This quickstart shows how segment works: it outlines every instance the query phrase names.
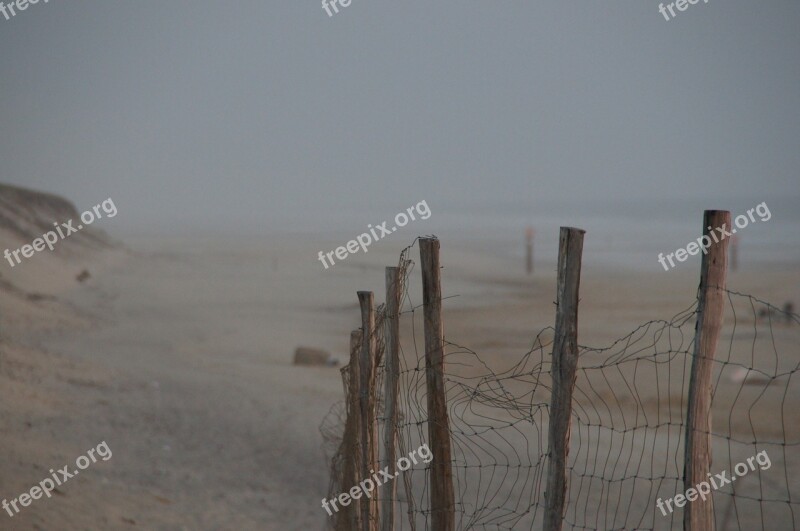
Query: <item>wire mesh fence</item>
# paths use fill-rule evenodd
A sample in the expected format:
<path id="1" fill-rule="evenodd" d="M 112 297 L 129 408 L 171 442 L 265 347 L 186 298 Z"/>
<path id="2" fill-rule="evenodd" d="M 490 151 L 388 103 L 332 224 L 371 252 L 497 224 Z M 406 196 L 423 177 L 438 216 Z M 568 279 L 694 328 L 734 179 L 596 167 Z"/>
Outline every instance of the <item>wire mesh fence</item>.
<path id="1" fill-rule="evenodd" d="M 689 379 L 693 356 L 698 305 L 696 300 L 669 320 L 650 320 L 604 348 L 581 346 L 571 413 L 571 432 L 567 470 L 568 488 L 564 529 L 681 529 L 685 504 L 676 504 L 676 495 L 684 494 L 684 453 Z M 800 318 L 787 307 L 781 309 L 748 295 L 726 290 L 725 322 L 713 366 L 711 428 L 713 512 L 717 530 L 800 529 L 800 450 L 800 384 L 796 375 L 800 366 Z M 512 364 L 500 363 L 490 354 L 481 354 L 448 338 L 445 320 L 445 377 L 457 529 L 542 529 L 545 506 L 551 383 L 553 328 L 545 328 L 534 335 L 529 349 Z M 415 304 L 409 248 L 402 253 L 399 266 L 404 279 L 401 317 L 408 331 L 401 343 L 397 429 L 397 455 L 405 456 L 428 441 L 426 365 L 419 304 Z M 419 460 L 397 476 L 394 529 L 431 530 L 430 465 Z M 344 436 L 348 410 L 348 400 L 332 408 L 321 428 L 331 465 L 330 500 L 351 489 L 341 468 L 349 452 L 360 453 L 357 441 L 346 444 Z M 383 338 L 383 306 L 377 309 L 375 415 L 381 435 L 386 427 L 382 384 L 386 369 Z M 341 511 L 328 520 L 331 528 L 352 529 L 340 520 Z M 351 391 L 349 365 L 342 369 L 346 397 Z M 378 486 L 370 495 L 379 501 L 386 491 Z M 732 481 L 714 480 L 719 473 Z"/>

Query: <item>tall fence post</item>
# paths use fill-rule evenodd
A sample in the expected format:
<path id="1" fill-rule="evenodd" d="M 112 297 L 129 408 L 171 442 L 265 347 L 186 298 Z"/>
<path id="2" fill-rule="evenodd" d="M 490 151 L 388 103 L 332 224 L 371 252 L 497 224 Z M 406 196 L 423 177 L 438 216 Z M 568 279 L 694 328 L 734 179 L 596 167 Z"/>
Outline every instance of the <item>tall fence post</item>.
<path id="1" fill-rule="evenodd" d="M 731 226 L 731 216 L 729 211 L 705 210 L 703 225 L 703 237 L 710 246 L 702 256 L 701 277 L 698 293 L 697 319 L 688 398 L 685 443 L 684 486 L 688 489 L 707 480 L 711 462 L 711 405 L 713 361 L 723 322 L 727 269 L 728 238 L 717 239 L 716 227 L 726 229 Z M 694 531 L 714 531 L 714 513 L 712 496 L 687 503 L 684 513 L 684 529 Z"/>
<path id="2" fill-rule="evenodd" d="M 359 394 L 361 421 L 361 443 L 362 447 L 361 458 L 361 475 L 362 481 L 371 478 L 373 474 L 371 470 L 378 469 L 376 407 L 375 392 L 377 367 L 376 358 L 375 319 L 373 304 L 374 297 L 372 292 L 360 291 L 357 293 L 360 305 L 362 321 L 362 337 L 359 364 L 360 377 Z M 370 496 L 361 500 L 362 527 L 363 531 L 376 531 L 379 523 L 377 500 L 373 491 Z"/>
<path id="3" fill-rule="evenodd" d="M 360 398 L 359 391 L 360 383 L 359 360 L 363 333 L 359 330 L 353 330 L 350 337 L 350 361 L 348 367 L 348 384 L 346 389 L 347 415 L 343 439 L 344 459 L 342 486 L 346 491 L 359 483 L 361 471 L 361 447 L 359 443 L 361 431 Z M 353 498 L 348 506 L 342 507 L 337 514 L 336 525 L 336 531 L 349 531 L 361 529 L 361 499 Z"/>
<path id="4" fill-rule="evenodd" d="M 544 516 L 544 531 L 561 531 L 565 509 L 567 485 L 566 467 L 569 450 L 571 422 L 572 400 L 578 361 L 578 349 L 577 338 L 579 291 L 583 243 L 585 231 L 577 228 L 561 227 L 560 231 L 557 282 L 557 308 L 551 373 L 552 383 L 548 443 L 548 453 L 549 457 L 545 495 L 546 501 L 546 508 Z"/>
<path id="5" fill-rule="evenodd" d="M 397 400 L 399 392 L 399 316 L 402 292 L 402 286 L 401 269 L 397 267 L 387 267 L 385 272 L 386 297 L 384 334 L 385 352 L 384 401 L 385 419 L 383 445 L 384 449 L 381 467 L 393 470 L 396 460 L 397 418 Z M 396 484 L 393 480 L 382 484 L 381 506 L 380 510 L 381 522 L 380 531 L 394 531 L 394 502 L 396 495 Z"/>
<path id="6" fill-rule="evenodd" d="M 442 299 L 439 254 L 440 244 L 437 238 L 420 238 L 420 258 L 422 273 L 423 301 L 427 393 L 428 432 L 433 458 L 431 463 L 430 486 L 431 520 L 433 529 L 437 531 L 453 531 L 455 527 L 455 508 L 451 459 L 451 447 L 444 378 L 444 344 L 441 308 Z"/>

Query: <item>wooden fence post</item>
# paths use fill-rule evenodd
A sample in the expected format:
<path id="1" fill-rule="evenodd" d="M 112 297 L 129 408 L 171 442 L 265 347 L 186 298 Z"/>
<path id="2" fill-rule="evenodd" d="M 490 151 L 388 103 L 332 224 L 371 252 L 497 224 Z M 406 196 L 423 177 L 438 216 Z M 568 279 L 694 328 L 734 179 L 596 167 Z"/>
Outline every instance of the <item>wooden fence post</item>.
<path id="1" fill-rule="evenodd" d="M 347 491 L 360 482 L 361 467 L 361 447 L 359 443 L 361 431 L 360 400 L 359 390 L 360 384 L 359 360 L 362 338 L 362 332 L 358 330 L 353 330 L 350 337 L 350 361 L 348 366 L 347 405 L 347 416 L 343 439 L 344 460 L 342 486 Z M 351 499 L 351 503 L 345 507 L 341 507 L 337 514 L 336 525 L 336 531 L 349 531 L 361 529 L 361 499 Z"/>
<path id="2" fill-rule="evenodd" d="M 384 407 L 385 413 L 384 436 L 383 444 L 384 450 L 381 468 L 389 467 L 390 472 L 394 470 L 396 460 L 397 418 L 397 399 L 399 391 L 399 316 L 402 293 L 402 286 L 401 269 L 397 267 L 387 267 L 385 271 L 386 296 L 384 341 L 385 345 Z M 382 486 L 380 515 L 381 519 L 380 531 L 394 531 L 394 502 L 396 495 L 396 481 L 389 481 Z"/>
<path id="3" fill-rule="evenodd" d="M 533 259 L 533 246 L 534 236 L 535 232 L 533 228 L 529 226 L 526 230 L 526 272 L 528 275 L 532 274 L 534 270 Z"/>
<path id="4" fill-rule="evenodd" d="M 727 230 L 731 225 L 731 216 L 729 211 L 706 210 L 704 214 L 703 233 L 710 243 L 707 253 L 702 255 L 701 278 L 698 294 L 697 320 L 688 398 L 685 440 L 684 486 L 688 489 L 707 479 L 711 463 L 711 401 L 713 361 L 723 321 L 727 270 L 728 239 L 723 238 L 717 241 L 717 227 Z M 684 513 L 684 529 L 694 531 L 714 531 L 714 513 L 712 496 L 704 500 L 698 499 L 687 504 Z"/>
<path id="5" fill-rule="evenodd" d="M 575 383 L 578 360 L 577 336 L 579 292 L 584 230 L 575 228 L 561 227 L 560 231 L 557 282 L 557 309 L 551 371 L 552 381 L 548 443 L 548 461 L 546 492 L 546 508 L 544 516 L 544 531 L 561 531 L 565 509 L 567 486 L 567 476 L 566 469 L 570 440 L 572 397 Z"/>
<path id="6" fill-rule="evenodd" d="M 432 454 L 430 481 L 430 496 L 432 529 L 439 531 L 455 531 L 455 507 L 452 475 L 451 448 L 444 376 L 444 343 L 441 310 L 442 297 L 441 293 L 439 255 L 440 244 L 437 238 L 420 238 L 420 258 L 422 273 L 427 395 L 428 431 Z"/>
<path id="7" fill-rule="evenodd" d="M 361 443 L 362 447 L 361 458 L 361 481 L 369 479 L 374 475 L 369 471 L 377 469 L 378 465 L 377 442 L 376 395 L 375 391 L 377 367 L 376 360 L 375 318 L 372 292 L 357 291 L 360 305 L 362 321 L 362 337 L 359 361 L 360 381 L 359 392 L 361 420 Z M 362 497 L 362 530 L 367 531 L 376 531 L 379 523 L 378 512 L 377 489 L 370 493 L 365 493 Z"/>

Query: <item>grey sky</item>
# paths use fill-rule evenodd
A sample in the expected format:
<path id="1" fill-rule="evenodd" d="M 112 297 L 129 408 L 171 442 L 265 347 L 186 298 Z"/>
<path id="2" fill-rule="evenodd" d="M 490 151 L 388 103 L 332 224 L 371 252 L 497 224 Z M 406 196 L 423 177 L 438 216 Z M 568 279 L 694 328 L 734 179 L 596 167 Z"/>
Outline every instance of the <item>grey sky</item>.
<path id="1" fill-rule="evenodd" d="M 669 208 L 670 201 L 686 197 L 715 207 L 717 197 L 739 198 L 750 207 L 770 197 L 800 198 L 800 4 L 795 0 L 702 0 L 667 23 L 653 1 L 454 2 L 357 0 L 330 19 L 317 1 L 94 1 L 37 3 L 8 21 L 0 17 L 0 180 L 64 194 L 80 208 L 112 196 L 120 209 L 119 223 L 135 226 L 330 227 L 368 205 L 388 216 L 425 198 L 433 210 L 493 206 L 646 199 Z"/>

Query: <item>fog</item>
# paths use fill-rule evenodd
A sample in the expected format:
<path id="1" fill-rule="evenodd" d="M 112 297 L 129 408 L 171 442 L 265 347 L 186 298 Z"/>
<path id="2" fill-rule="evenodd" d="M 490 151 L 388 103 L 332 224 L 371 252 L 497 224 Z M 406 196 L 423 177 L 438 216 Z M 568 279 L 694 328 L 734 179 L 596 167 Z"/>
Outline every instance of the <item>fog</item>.
<path id="1" fill-rule="evenodd" d="M 542 212 L 548 209 L 578 220 L 587 207 L 600 214 L 634 206 L 664 219 L 698 219 L 702 208 L 752 207 L 762 201 L 783 201 L 788 211 L 797 211 L 800 122 L 800 4 L 793 1 L 703 1 L 666 22 L 654 2 L 384 2 L 357 0 L 330 18 L 318 2 L 194 1 L 87 1 L 39 3 L 0 23 L 0 153 L 3 182 L 59 193 L 83 208 L 112 196 L 121 211 L 112 230 L 175 231 L 323 231 L 380 221 L 424 198 L 436 213 L 460 213 L 469 225 L 473 213 Z"/>

